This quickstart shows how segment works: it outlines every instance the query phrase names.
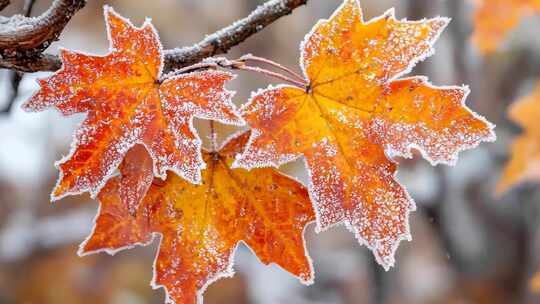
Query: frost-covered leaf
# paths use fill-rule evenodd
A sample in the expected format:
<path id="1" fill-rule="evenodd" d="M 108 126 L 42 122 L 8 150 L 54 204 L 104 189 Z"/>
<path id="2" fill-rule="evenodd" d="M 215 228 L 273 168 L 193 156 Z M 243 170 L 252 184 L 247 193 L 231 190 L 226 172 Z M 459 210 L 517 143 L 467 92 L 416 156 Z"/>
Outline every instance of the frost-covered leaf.
<path id="1" fill-rule="evenodd" d="M 110 253 L 139 244 L 147 244 L 152 241 L 154 233 L 161 233 L 161 243 L 155 267 L 154 287 L 162 286 L 167 289 L 169 300 L 184 304 L 201 302 L 204 289 L 217 279 L 233 275 L 232 262 L 235 249 L 240 241 L 244 241 L 264 264 L 275 263 L 299 278 L 305 284 L 313 281 L 312 265 L 306 251 L 303 235 L 304 227 L 315 219 L 307 191 L 300 183 L 272 169 L 259 169 L 249 172 L 243 169 L 229 169 L 235 155 L 242 150 L 249 137 L 249 133 L 245 133 L 228 142 L 218 153 L 204 152 L 203 156 L 208 168 L 202 171 L 202 185 L 195 185 L 171 174 L 166 181 L 155 179 L 146 196 L 133 213 L 122 202 L 118 191 L 125 176 L 111 178 L 98 195 L 101 206 L 93 233 L 81 247 L 82 254 L 98 251 L 106 251 Z M 147 154 L 133 149 L 125 158 L 124 163 L 138 162 Z M 143 163 L 149 168 L 148 160 Z"/>
<path id="2" fill-rule="evenodd" d="M 128 151 L 130 162 L 122 162 L 119 167 L 120 173 L 123 177 L 120 181 L 118 187 L 118 194 L 125 207 L 133 214 L 135 213 L 139 203 L 142 201 L 151 185 L 154 178 L 152 168 L 152 161 L 143 145 L 137 145 Z"/>
<path id="3" fill-rule="evenodd" d="M 432 45 L 449 21 L 443 17 L 415 22 L 395 20 L 392 10 L 379 18 L 367 22 L 363 22 L 359 3 L 354 0 L 346 0 L 329 20 L 320 21 L 306 37 L 301 47 L 302 55 L 301 64 L 309 84 L 307 89 L 288 86 L 281 86 L 257 92 L 242 109 L 244 118 L 252 128 L 252 136 L 246 150 L 236 161 L 235 166 L 250 168 L 266 166 L 277 166 L 301 156 L 305 157 L 310 179 L 310 193 L 316 209 L 318 231 L 324 230 L 335 224 L 343 223 L 354 232 L 360 243 L 367 245 L 373 252 L 378 262 L 388 269 L 394 262 L 394 252 L 400 240 L 409 238 L 408 213 L 416 207 L 405 189 L 395 180 L 396 164 L 390 157 L 396 156 L 411 157 L 411 147 L 420 150 L 423 156 L 433 164 L 440 163 L 454 164 L 459 151 L 476 146 L 482 141 L 494 140 L 493 126 L 463 105 L 468 89 L 464 87 L 435 87 L 422 77 L 395 79 L 408 71 L 419 61 L 432 53 Z"/>
<path id="4" fill-rule="evenodd" d="M 217 71 L 207 71 L 184 74 L 161 80 L 163 59 L 162 48 L 154 27 L 147 21 L 141 28 L 137 28 L 106 6 L 105 15 L 111 47 L 109 55 L 94 56 L 61 49 L 62 69 L 47 79 L 40 81 L 41 88 L 24 106 L 26 110 L 37 111 L 53 106 L 66 116 L 76 113 L 87 113 L 86 118 L 76 133 L 70 154 L 58 163 L 61 174 L 51 199 L 55 200 L 67 195 L 89 191 L 95 195 L 120 163 L 128 150 L 136 144 L 143 144 L 153 158 L 153 172 L 164 179 L 168 169 L 194 183 L 200 182 L 200 170 L 204 168 L 200 150 L 201 143 L 192 125 L 193 117 L 217 120 L 223 123 L 240 125 L 244 122 L 236 114 L 234 106 L 231 101 L 232 93 L 224 88 L 225 83 L 234 77 L 229 73 Z"/>
<path id="5" fill-rule="evenodd" d="M 473 40 L 482 53 L 487 53 L 495 51 L 499 45 L 510 31 L 515 28 L 523 17 L 529 16 L 535 14 L 540 13 L 540 0 L 476 0 L 478 6 L 474 16 L 475 30 L 473 34 Z"/>
<path id="6" fill-rule="evenodd" d="M 537 120 L 540 116 L 540 83 L 533 94 L 518 101 L 510 107 L 509 114 L 510 118 L 524 129 L 524 134 L 517 138 L 512 146 L 511 153 L 511 158 L 505 169 L 495 192 L 500 195 L 507 191 L 512 187 L 522 182 L 529 181 L 540 181 L 540 125 Z"/>

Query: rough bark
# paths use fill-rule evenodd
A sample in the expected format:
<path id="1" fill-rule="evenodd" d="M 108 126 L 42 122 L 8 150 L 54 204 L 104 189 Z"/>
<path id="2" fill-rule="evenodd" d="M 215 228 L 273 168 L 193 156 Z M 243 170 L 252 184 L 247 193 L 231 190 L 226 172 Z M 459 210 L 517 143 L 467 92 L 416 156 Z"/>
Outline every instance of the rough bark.
<path id="1" fill-rule="evenodd" d="M 14 30 L 10 28 L 6 29 L 0 21 L 0 56 L 0 67 L 24 72 L 51 71 L 57 70 L 62 66 L 58 56 L 41 53 L 58 36 L 73 14 L 84 5 L 85 1 L 81 0 L 57 0 L 49 10 L 38 18 L 49 21 L 36 23 L 32 27 Z M 260 31 L 281 17 L 289 14 L 298 7 L 306 4 L 308 0 L 271 0 L 257 7 L 253 12 L 243 19 L 210 35 L 195 45 L 188 47 L 165 50 L 165 70 L 168 71 L 188 66 L 210 56 L 226 53 L 230 49 L 239 44 L 249 37 Z M 62 17 L 54 17 L 58 10 L 63 11 Z M 56 23 L 49 23 L 54 19 Z"/>
<path id="2" fill-rule="evenodd" d="M 52 42 L 56 40 L 73 15 L 86 4 L 86 0 L 56 0 L 47 11 L 38 17 L 32 18 L 22 15 L 16 15 L 9 18 L 4 18 L 0 19 L 0 55 L 2 59 L 7 61 L 36 56 L 47 48 Z"/>

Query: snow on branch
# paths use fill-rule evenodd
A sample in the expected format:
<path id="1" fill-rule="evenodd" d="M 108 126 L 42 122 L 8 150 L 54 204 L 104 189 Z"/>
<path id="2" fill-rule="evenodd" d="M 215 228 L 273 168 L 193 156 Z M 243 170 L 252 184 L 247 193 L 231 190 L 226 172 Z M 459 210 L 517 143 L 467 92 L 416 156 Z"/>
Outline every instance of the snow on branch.
<path id="1" fill-rule="evenodd" d="M 272 0 L 261 5 L 245 18 L 238 21 L 212 34 L 193 46 L 165 51 L 165 65 L 167 69 L 172 69 L 181 68 L 198 62 L 205 58 L 220 54 L 226 53 L 227 51 L 261 30 L 281 17 L 290 14 L 296 8 L 307 3 L 308 0 Z"/>
<path id="2" fill-rule="evenodd" d="M 169 71 L 191 65 L 211 56 L 225 53 L 234 46 L 239 44 L 283 16 L 290 14 L 294 9 L 307 3 L 308 0 L 271 0 L 261 5 L 246 17 L 208 36 L 194 46 L 165 50 L 165 70 Z M 5 41 L 5 32 L 11 29 L 6 28 L 0 18 L 0 55 L 4 57 L 0 59 L 0 67 L 25 72 L 50 71 L 58 70 L 62 65 L 57 55 L 42 54 L 43 45 L 34 43 L 36 36 L 31 35 L 29 29 L 25 27 L 21 28 L 13 25 L 18 24 L 17 19 L 22 17 L 13 16 L 11 37 L 18 37 L 22 46 L 15 42 L 15 46 L 22 47 L 35 45 L 34 48 L 27 48 L 28 53 L 17 56 L 6 57 L 2 54 L 5 44 L 9 45 L 9 41 Z M 33 25 L 34 31 L 38 33 L 38 38 L 44 34 L 49 27 L 57 29 L 56 38 L 72 15 L 83 6 L 85 1 L 79 0 L 57 0 L 53 6 L 43 15 L 37 18 L 44 19 L 44 15 L 53 15 L 59 8 L 65 15 L 64 19 L 56 17 L 58 24 L 49 23 L 45 26 L 41 26 L 43 21 L 37 22 L 25 21 Z"/>
<path id="3" fill-rule="evenodd" d="M 86 4 L 86 0 L 56 0 L 47 11 L 37 17 L 29 17 L 22 15 L 15 15 L 9 18 L 0 17 L 0 55 L 3 60 L 8 61 L 31 57 L 39 54 L 49 46 L 52 42 L 56 40 L 73 15 Z"/>

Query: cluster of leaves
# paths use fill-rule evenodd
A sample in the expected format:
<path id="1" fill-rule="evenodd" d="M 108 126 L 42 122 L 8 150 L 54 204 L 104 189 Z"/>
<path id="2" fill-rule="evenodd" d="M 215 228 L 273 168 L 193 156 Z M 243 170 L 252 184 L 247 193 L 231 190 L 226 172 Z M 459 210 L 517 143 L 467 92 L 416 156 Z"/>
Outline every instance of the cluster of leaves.
<path id="1" fill-rule="evenodd" d="M 540 180 L 540 130 L 536 121 L 540 113 L 540 83 L 534 92 L 529 96 L 524 97 L 511 106 L 508 112 L 511 119 L 526 131 L 512 144 L 511 158 L 504 171 L 495 192 L 499 196 L 507 192 L 513 187 L 523 182 Z M 521 18 L 533 14 L 540 13 L 540 0 L 496 0 L 492 1 L 480 0 L 480 4 L 475 17 L 475 32 L 472 38 L 482 52 L 487 53 L 494 51 L 508 32 L 517 25 Z"/>
<path id="2" fill-rule="evenodd" d="M 105 15 L 111 46 L 110 53 L 102 57 L 61 50 L 63 69 L 40 83 L 41 89 L 23 107 L 34 112 L 54 105 L 62 114 L 87 113 L 86 118 L 76 133 L 70 154 L 59 162 L 60 178 L 51 196 L 52 200 L 87 191 L 99 199 L 101 207 L 92 234 L 81 246 L 80 254 L 104 251 L 109 253 L 152 242 L 156 234 L 162 237 L 155 265 L 154 286 L 166 287 L 169 302 L 192 303 L 202 300 L 202 292 L 213 281 L 232 274 L 232 257 L 239 242 L 244 241 L 265 264 L 276 263 L 305 283 L 313 282 L 313 269 L 305 247 L 303 232 L 307 224 L 315 220 L 318 232 L 340 223 L 349 228 L 360 242 L 372 250 L 377 261 L 387 269 L 394 264 L 394 253 L 400 241 L 409 238 L 408 213 L 416 208 L 413 201 L 395 177 L 397 166 L 394 156 L 409 157 L 414 147 L 432 164 L 454 164 L 459 152 L 495 138 L 492 125 L 463 105 L 469 90 L 465 87 L 436 87 L 424 77 L 399 78 L 433 52 L 432 46 L 450 20 L 441 17 L 419 21 L 396 20 L 392 9 L 381 17 L 365 22 L 357 0 L 346 0 L 329 19 L 318 22 L 302 43 L 300 64 L 305 77 L 294 85 L 282 85 L 259 90 L 238 112 L 232 102 L 233 94 L 224 87 L 235 76 L 225 71 L 210 69 L 163 75 L 163 53 L 156 31 L 148 21 L 139 29 L 106 6 Z M 194 117 L 240 126 L 247 122 L 251 130 L 233 136 L 220 147 L 205 151 L 191 121 Z M 278 172 L 275 168 L 303 156 L 309 173 L 308 187 Z"/>

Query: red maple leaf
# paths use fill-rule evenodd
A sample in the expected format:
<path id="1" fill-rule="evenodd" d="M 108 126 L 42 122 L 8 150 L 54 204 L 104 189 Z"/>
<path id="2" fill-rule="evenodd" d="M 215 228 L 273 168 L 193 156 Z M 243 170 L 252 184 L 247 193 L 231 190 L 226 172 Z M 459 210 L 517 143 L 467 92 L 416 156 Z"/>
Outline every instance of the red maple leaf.
<path id="1" fill-rule="evenodd" d="M 163 51 L 154 27 L 147 21 L 141 28 L 137 28 L 114 12 L 111 8 L 105 7 L 105 17 L 111 46 L 109 54 L 101 57 L 63 50 L 59 53 L 64 67 L 47 79 L 40 81 L 41 88 L 23 107 L 30 111 L 39 111 L 54 105 L 63 115 L 87 113 L 85 120 L 76 132 L 70 153 L 56 164 L 60 170 L 60 177 L 51 197 L 54 201 L 66 195 L 89 191 L 94 197 L 120 163 L 129 149 L 137 144 L 144 144 L 152 158 L 154 174 L 165 179 L 167 169 L 192 182 L 200 183 L 200 171 L 204 166 L 200 150 L 201 142 L 192 125 L 193 118 L 211 119 L 230 124 L 243 125 L 243 120 L 239 118 L 231 101 L 232 93 L 224 88 L 225 83 L 234 77 L 230 73 L 219 71 L 202 71 L 162 78 Z"/>

